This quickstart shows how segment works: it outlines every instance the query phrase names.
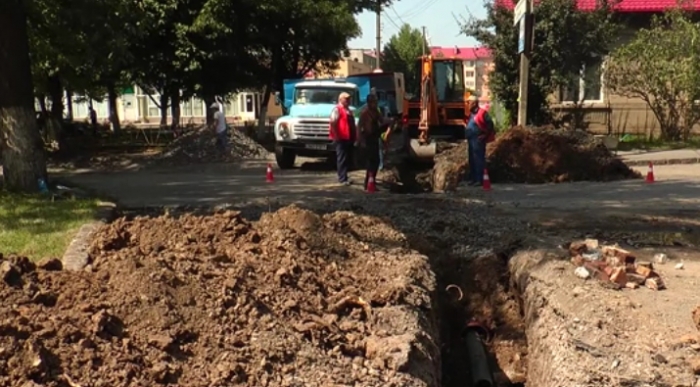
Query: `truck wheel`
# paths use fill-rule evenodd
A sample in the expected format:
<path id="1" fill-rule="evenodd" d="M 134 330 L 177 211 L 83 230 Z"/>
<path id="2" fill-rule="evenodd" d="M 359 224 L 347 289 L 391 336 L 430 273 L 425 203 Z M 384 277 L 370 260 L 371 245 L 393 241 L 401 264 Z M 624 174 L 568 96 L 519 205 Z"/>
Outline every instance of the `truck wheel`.
<path id="1" fill-rule="evenodd" d="M 275 150 L 276 163 L 280 169 L 291 169 L 294 167 L 296 155 L 292 149 L 284 148 L 276 145 Z"/>

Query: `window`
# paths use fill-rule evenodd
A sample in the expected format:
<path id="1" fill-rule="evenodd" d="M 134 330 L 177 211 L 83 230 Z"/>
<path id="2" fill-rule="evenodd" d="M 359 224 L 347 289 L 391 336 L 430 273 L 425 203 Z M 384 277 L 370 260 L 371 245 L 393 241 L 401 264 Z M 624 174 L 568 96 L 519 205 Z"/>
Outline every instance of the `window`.
<path id="1" fill-rule="evenodd" d="M 466 71 L 465 74 L 466 72 L 466 77 L 469 78 L 474 78 L 475 76 L 475 72 L 473 71 Z"/>
<path id="2" fill-rule="evenodd" d="M 205 116 L 204 109 L 204 103 L 201 99 L 193 98 L 192 103 L 192 113 L 193 117 L 203 117 Z"/>
<path id="3" fill-rule="evenodd" d="M 148 117 L 160 117 L 160 109 L 153 100 L 154 99 L 158 100 L 161 96 L 156 94 L 157 95 L 152 95 L 152 98 L 148 97 L 147 96 L 148 106 Z"/>
<path id="4" fill-rule="evenodd" d="M 192 111 L 193 107 L 192 103 L 192 99 L 182 102 L 180 107 L 181 111 L 181 116 L 184 117 L 192 117 L 193 113 Z"/>
<path id="5" fill-rule="evenodd" d="M 433 62 L 433 68 L 438 98 L 438 102 L 455 101 L 459 101 L 463 98 L 463 94 L 465 89 L 463 61 L 441 60 Z"/>
<path id="6" fill-rule="evenodd" d="M 337 104 L 339 95 L 343 92 L 347 92 L 353 97 L 351 102 L 355 107 L 358 102 L 358 95 L 354 89 L 346 89 L 334 87 L 325 87 L 306 87 L 302 89 L 296 89 L 295 93 L 294 104 Z"/>
<path id="7" fill-rule="evenodd" d="M 597 61 L 596 63 L 583 69 L 580 76 L 572 79 L 569 86 L 562 89 L 560 95 L 560 101 L 577 103 L 584 102 L 599 102 L 603 101 L 602 84 L 602 61 Z"/>
<path id="8" fill-rule="evenodd" d="M 465 67 L 475 67 L 475 62 L 470 60 L 464 62 Z"/>

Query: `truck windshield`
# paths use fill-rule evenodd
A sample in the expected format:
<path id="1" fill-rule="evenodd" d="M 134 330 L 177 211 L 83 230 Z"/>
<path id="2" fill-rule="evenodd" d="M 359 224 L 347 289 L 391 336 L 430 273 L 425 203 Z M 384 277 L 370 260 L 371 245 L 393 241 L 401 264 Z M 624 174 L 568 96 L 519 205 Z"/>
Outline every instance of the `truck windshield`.
<path id="1" fill-rule="evenodd" d="M 357 93 L 355 89 L 345 88 L 333 88 L 311 87 L 306 87 L 304 88 L 300 88 L 295 90 L 294 104 L 304 105 L 305 104 L 337 104 L 339 95 L 343 92 L 349 93 L 352 97 L 351 105 L 356 106 L 357 100 Z"/>

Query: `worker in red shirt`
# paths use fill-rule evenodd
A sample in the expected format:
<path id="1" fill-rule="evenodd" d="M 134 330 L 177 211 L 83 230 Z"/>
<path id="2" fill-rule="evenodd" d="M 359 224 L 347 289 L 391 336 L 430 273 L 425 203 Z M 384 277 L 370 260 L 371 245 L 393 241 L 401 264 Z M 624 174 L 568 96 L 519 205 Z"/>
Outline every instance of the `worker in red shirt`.
<path id="1" fill-rule="evenodd" d="M 331 112 L 329 130 L 329 138 L 333 141 L 336 153 L 338 182 L 342 185 L 348 186 L 352 184 L 351 180 L 347 177 L 353 152 L 359 138 L 354 116 L 349 107 L 351 102 L 351 98 L 350 94 L 344 92 L 339 95 L 338 104 Z"/>

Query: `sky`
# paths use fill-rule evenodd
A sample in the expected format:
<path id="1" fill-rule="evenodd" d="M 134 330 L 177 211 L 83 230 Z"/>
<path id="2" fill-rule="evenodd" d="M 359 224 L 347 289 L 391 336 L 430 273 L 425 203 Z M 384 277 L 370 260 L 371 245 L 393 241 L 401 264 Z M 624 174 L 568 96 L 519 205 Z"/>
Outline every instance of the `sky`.
<path id="1" fill-rule="evenodd" d="M 397 32 L 402 24 L 406 23 L 417 29 L 425 25 L 430 46 L 455 47 L 475 46 L 477 42 L 473 39 L 459 34 L 459 26 L 453 15 L 467 17 L 471 15 L 482 19 L 486 13 L 483 4 L 483 0 L 469 0 L 465 1 L 445 0 L 395 0 L 393 6 L 385 8 L 382 14 L 382 48 L 389 38 Z M 371 49 L 376 47 L 376 14 L 372 12 L 365 12 L 357 16 L 362 30 L 362 36 L 349 42 L 349 48 L 364 48 Z"/>

